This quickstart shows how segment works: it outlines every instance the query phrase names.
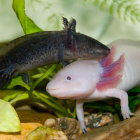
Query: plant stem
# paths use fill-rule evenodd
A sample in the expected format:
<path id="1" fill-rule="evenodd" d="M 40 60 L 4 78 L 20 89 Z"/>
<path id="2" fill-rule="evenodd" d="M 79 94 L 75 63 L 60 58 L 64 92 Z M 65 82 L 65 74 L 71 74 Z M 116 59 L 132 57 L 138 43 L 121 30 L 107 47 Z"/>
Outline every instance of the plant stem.
<path id="1" fill-rule="evenodd" d="M 68 117 L 72 117 L 72 115 L 67 112 L 64 108 L 61 108 L 54 103 L 53 103 L 47 99 L 47 100 L 38 93 L 35 91 L 33 91 L 33 94 L 36 96 L 42 101 L 48 105 L 52 108 L 59 112 L 61 112 L 61 114 L 64 114 L 68 116 Z"/>
<path id="2" fill-rule="evenodd" d="M 49 76 L 52 71 L 57 67 L 57 64 L 55 64 L 51 66 L 46 72 L 46 73 L 43 74 L 32 86 L 30 90 L 30 93 L 32 93 L 32 92 L 38 84 L 48 76 Z"/>
<path id="3" fill-rule="evenodd" d="M 64 102 L 66 106 L 67 112 L 71 114 L 70 108 L 69 107 L 67 103 L 67 100 L 64 100 Z"/>
<path id="4" fill-rule="evenodd" d="M 47 100 L 49 100 L 60 108 L 62 108 L 64 110 L 66 109 L 60 104 L 52 98 L 42 93 L 40 93 L 41 96 Z"/>
<path id="5" fill-rule="evenodd" d="M 76 105 L 74 108 L 73 114 L 73 118 L 76 119 Z"/>
<path id="6" fill-rule="evenodd" d="M 21 94 L 17 96 L 17 97 L 10 101 L 11 105 L 12 104 L 15 102 L 22 100 L 28 99 L 29 97 L 30 96 L 26 93 L 22 94 Z"/>

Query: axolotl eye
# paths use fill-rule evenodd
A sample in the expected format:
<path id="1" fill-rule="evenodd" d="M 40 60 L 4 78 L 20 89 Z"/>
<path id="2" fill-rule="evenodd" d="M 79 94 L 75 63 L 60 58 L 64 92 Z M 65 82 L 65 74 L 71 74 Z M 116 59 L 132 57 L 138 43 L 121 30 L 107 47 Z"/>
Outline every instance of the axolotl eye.
<path id="1" fill-rule="evenodd" d="M 66 79 L 68 80 L 71 80 L 71 77 L 69 76 L 68 75 Z"/>

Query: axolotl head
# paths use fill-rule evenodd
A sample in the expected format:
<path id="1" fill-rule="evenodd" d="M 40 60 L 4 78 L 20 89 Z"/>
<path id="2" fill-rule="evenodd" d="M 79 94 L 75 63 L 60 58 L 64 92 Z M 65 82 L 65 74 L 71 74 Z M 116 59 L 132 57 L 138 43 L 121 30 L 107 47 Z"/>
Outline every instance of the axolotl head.
<path id="1" fill-rule="evenodd" d="M 95 90 L 96 84 L 99 78 L 99 76 L 102 70 L 100 65 L 99 65 L 98 61 L 90 60 L 78 60 L 80 61 L 76 61 L 68 65 L 59 71 L 51 81 L 47 84 L 46 89 L 50 94 L 51 95 L 57 98 L 64 99 L 81 99 L 91 94 Z"/>

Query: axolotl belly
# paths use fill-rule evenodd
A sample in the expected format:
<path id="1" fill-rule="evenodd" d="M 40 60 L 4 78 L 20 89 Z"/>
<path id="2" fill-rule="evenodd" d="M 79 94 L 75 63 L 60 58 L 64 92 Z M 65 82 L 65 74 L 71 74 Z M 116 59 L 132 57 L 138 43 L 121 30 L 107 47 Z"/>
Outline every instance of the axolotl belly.
<path id="1" fill-rule="evenodd" d="M 134 114 L 130 110 L 128 104 L 128 96 L 126 91 L 132 88 L 140 83 L 140 64 L 139 66 L 140 60 L 140 42 L 133 41 L 129 40 L 118 40 L 113 42 L 108 45 L 111 49 L 110 54 L 102 59 L 100 60 L 82 60 L 76 61 L 70 64 L 58 72 L 52 80 L 47 85 L 46 89 L 52 96 L 63 99 L 76 99 L 76 106 L 77 116 L 83 130 L 83 132 L 86 132 L 86 128 L 84 123 L 83 104 L 85 102 L 100 100 L 112 97 L 120 99 L 121 112 L 124 119 L 131 117 L 129 116 Z"/>

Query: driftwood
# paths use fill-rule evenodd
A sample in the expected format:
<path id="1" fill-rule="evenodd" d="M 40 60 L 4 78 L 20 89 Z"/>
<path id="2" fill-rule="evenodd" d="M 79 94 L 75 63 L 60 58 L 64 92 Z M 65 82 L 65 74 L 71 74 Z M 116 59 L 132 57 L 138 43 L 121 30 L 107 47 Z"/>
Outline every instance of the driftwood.
<path id="1" fill-rule="evenodd" d="M 123 121 L 119 123 L 113 125 L 102 127 L 103 128 L 94 129 L 91 131 L 77 138 L 77 140 L 140 140 L 140 105 L 138 109 L 135 113 L 135 116 L 134 116 L 129 119 Z"/>

